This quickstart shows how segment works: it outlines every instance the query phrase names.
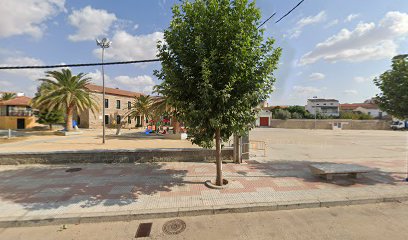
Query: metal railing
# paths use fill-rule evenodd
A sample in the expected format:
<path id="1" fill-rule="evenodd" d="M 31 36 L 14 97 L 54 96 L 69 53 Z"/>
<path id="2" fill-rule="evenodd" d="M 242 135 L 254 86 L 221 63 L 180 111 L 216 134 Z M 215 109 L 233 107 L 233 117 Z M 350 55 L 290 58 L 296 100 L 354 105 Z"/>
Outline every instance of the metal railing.
<path id="1" fill-rule="evenodd" d="M 249 145 L 248 152 L 247 152 L 241 154 L 250 154 L 248 153 L 252 150 L 260 151 L 263 151 L 263 155 L 265 158 L 266 154 L 266 149 L 267 145 L 265 141 L 258 141 L 252 140 L 248 143 L 241 144 L 244 145 Z"/>

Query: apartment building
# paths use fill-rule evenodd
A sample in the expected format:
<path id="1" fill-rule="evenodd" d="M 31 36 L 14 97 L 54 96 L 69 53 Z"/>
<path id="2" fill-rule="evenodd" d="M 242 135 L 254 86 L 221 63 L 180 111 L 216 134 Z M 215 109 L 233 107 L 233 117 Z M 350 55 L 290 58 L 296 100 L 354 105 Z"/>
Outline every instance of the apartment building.
<path id="1" fill-rule="evenodd" d="M 308 99 L 305 108 L 309 113 L 313 114 L 313 115 L 317 113 L 320 114 L 327 116 L 339 116 L 339 101 L 335 99 L 324 99 L 314 98 L 312 99 Z"/>
<path id="2" fill-rule="evenodd" d="M 103 117 L 105 118 L 105 123 L 107 127 L 114 127 L 118 123 L 122 123 L 124 127 L 128 128 L 132 128 L 143 125 L 142 124 L 143 117 L 139 116 L 133 118 L 126 116 L 130 109 L 132 104 L 135 100 L 135 97 L 140 97 L 141 93 L 123 90 L 116 88 L 111 88 L 105 87 L 105 98 L 102 102 L 103 94 L 102 95 L 103 88 L 100 86 L 91 84 L 87 86 L 99 106 L 99 111 L 96 111 L 94 115 L 90 109 L 88 109 L 75 115 L 74 118 L 80 128 L 101 128 L 102 126 Z M 102 116 L 102 107 L 106 108 L 105 109 L 105 115 L 106 116 Z"/>

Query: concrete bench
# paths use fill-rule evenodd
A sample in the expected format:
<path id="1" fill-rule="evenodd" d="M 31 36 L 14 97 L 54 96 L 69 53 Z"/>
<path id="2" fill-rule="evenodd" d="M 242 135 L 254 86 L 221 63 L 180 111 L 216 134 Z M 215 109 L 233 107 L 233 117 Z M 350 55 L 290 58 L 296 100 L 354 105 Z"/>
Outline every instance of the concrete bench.
<path id="1" fill-rule="evenodd" d="M 331 180 L 333 179 L 333 175 L 340 174 L 346 174 L 354 178 L 358 178 L 360 173 L 366 173 L 372 171 L 372 169 L 367 167 L 357 165 L 349 164 L 326 163 L 325 163 L 320 163 L 316 164 L 313 164 L 309 165 L 309 167 L 313 174 L 323 177 L 327 180 Z"/>

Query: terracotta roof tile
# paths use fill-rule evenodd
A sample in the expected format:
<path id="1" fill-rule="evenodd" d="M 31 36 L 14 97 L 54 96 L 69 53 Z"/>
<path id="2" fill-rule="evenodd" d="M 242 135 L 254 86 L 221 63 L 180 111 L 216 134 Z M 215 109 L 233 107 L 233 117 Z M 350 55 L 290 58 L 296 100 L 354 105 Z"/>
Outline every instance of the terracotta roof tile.
<path id="1" fill-rule="evenodd" d="M 105 87 L 105 93 L 108 94 L 121 96 L 130 97 L 137 97 L 144 94 L 141 93 L 128 91 L 114 88 Z M 93 92 L 102 93 L 103 89 L 103 87 L 98 85 L 90 84 L 87 87 L 89 90 Z"/>
<path id="2" fill-rule="evenodd" d="M 30 106 L 30 104 L 31 98 L 24 96 L 20 96 L 9 100 L 4 101 L 0 101 L 0 105 L 4 106 L 7 105 L 24 106 Z"/>
<path id="3" fill-rule="evenodd" d="M 378 109 L 378 106 L 375 104 L 359 103 L 355 103 L 351 104 L 340 104 L 340 110 L 354 110 L 360 107 L 367 109 Z"/>

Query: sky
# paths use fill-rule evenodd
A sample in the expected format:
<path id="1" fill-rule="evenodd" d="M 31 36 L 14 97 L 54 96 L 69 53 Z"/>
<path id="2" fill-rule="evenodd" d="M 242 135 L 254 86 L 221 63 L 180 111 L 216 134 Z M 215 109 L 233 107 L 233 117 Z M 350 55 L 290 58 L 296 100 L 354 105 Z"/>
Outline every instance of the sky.
<path id="1" fill-rule="evenodd" d="M 342 103 L 360 102 L 375 96 L 379 91 L 372 82 L 374 78 L 390 68 L 391 57 L 408 52 L 408 0 L 305 0 L 295 11 L 278 23 L 274 22 L 297 4 L 300 0 L 257 0 L 256 4 L 261 9 L 263 21 L 276 11 L 275 17 L 265 25 L 265 37 L 276 38 L 276 45 L 283 49 L 278 69 L 274 73 L 276 77 L 275 90 L 268 101 L 270 105 L 305 105 L 307 99 L 316 96 L 322 98 L 336 98 Z M 156 42 L 163 38 L 163 31 L 168 27 L 172 17 L 171 8 L 179 0 L 80 0 L 0 0 L 0 66 L 19 65 L 47 65 L 67 63 L 91 63 L 101 61 L 101 52 L 94 39 L 106 37 L 112 41 L 112 46 L 105 51 L 105 61 L 124 61 L 150 59 L 156 58 Z M 153 86 L 159 83 L 152 70 L 160 69 L 160 63 L 141 64 L 106 66 L 105 71 L 106 86 L 151 94 Z M 44 77 L 44 70 L 33 69 L 29 70 L 0 70 L 0 91 L 24 92 L 28 96 L 33 96 L 39 83 L 36 79 Z M 72 68 L 73 73 L 85 72 L 97 84 L 102 84 L 101 67 Z"/>

